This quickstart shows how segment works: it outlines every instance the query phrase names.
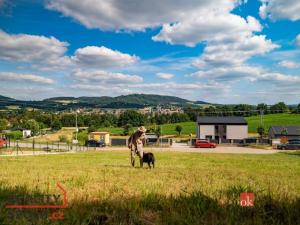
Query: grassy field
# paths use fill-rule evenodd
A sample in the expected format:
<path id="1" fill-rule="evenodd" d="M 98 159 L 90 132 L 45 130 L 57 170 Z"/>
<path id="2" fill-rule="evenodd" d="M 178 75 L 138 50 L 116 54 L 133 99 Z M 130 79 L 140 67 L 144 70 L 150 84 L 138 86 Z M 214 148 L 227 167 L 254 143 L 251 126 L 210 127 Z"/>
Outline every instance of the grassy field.
<path id="1" fill-rule="evenodd" d="M 93 224 L 201 224 L 300 224 L 299 212 L 300 208 L 300 154 L 295 154 L 280 153 L 272 155 L 240 155 L 155 152 L 157 161 L 155 170 L 135 168 L 129 167 L 129 152 L 90 152 L 73 154 L 11 158 L 1 158 L 0 169 L 0 224 L 76 224 L 80 225 Z M 55 185 L 58 181 L 67 190 L 68 207 L 62 210 L 65 217 L 63 221 L 52 221 L 46 218 L 49 212 L 45 209 L 5 209 L 5 204 L 10 203 L 11 196 L 22 196 L 45 193 L 58 193 Z M 240 207 L 238 203 L 240 191 L 254 192 L 255 196 L 254 207 L 249 208 Z"/>
<path id="2" fill-rule="evenodd" d="M 276 114 L 264 115 L 264 120 L 263 120 L 266 131 L 268 131 L 270 126 L 275 125 L 299 125 L 300 127 L 300 114 L 290 114 L 284 113 L 286 114 Z M 260 123 L 260 116 L 253 116 L 251 117 L 246 117 L 246 119 L 248 122 L 249 128 L 249 132 L 252 133 L 256 132 L 258 127 Z"/>

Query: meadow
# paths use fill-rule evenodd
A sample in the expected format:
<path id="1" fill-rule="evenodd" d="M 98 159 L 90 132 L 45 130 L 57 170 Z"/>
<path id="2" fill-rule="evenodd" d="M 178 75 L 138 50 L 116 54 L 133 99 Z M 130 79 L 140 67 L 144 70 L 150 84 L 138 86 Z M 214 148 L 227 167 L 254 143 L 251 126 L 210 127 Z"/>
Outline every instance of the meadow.
<path id="1" fill-rule="evenodd" d="M 82 224 L 182 224 L 300 224 L 300 155 L 296 153 L 281 153 L 266 155 L 246 155 L 181 153 L 156 151 L 156 168 L 149 170 L 146 166 L 142 169 L 129 167 L 129 153 L 125 151 L 103 151 L 99 152 L 86 152 L 57 155 L 0 158 L 0 224 Z M 67 190 L 68 207 L 60 210 L 64 213 L 64 220 L 48 220 L 46 209 L 6 209 L 5 204 L 9 203 L 11 196 L 18 195 L 43 194 L 58 193 L 55 183 L 59 182 Z M 253 192 L 255 196 L 254 207 L 240 207 L 239 202 L 239 196 L 240 192 Z"/>
<path id="2" fill-rule="evenodd" d="M 263 123 L 266 131 L 268 131 L 270 127 L 270 126 L 275 125 L 284 125 L 282 126 L 296 125 L 300 126 L 300 114 L 293 114 L 286 113 L 282 114 L 270 114 L 264 115 L 263 119 Z M 249 117 L 244 118 L 247 120 L 249 128 L 248 128 L 250 133 L 254 133 L 257 132 L 257 128 L 260 124 L 260 116 L 253 116 Z"/>

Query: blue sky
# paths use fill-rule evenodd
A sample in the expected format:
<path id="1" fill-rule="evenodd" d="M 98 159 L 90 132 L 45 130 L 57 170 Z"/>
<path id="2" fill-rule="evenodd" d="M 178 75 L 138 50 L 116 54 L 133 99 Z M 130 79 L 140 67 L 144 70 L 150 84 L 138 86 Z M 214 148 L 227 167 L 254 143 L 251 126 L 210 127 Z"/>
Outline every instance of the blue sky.
<path id="1" fill-rule="evenodd" d="M 192 100 L 200 100 L 218 103 L 247 103 L 256 104 L 262 102 L 272 104 L 279 101 L 295 104 L 300 102 L 300 5 L 298 0 L 251 0 L 246 1 L 230 0 L 166 0 L 162 1 L 126 0 L 87 1 L 55 0 L 40 1 L 36 0 L 0 0 L 0 95 L 24 99 L 41 99 L 57 96 L 115 96 L 125 94 L 138 93 L 172 95 Z"/>

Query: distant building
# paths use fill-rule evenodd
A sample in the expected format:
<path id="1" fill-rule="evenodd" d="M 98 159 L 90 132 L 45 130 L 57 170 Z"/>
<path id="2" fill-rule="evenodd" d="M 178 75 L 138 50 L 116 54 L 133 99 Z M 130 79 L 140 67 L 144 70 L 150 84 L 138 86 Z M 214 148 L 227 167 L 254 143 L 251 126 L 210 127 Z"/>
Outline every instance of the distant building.
<path id="1" fill-rule="evenodd" d="M 142 109 L 137 110 L 142 114 L 147 115 L 151 115 L 153 110 L 152 111 L 152 107 L 146 107 Z"/>
<path id="2" fill-rule="evenodd" d="M 32 136 L 32 134 L 31 130 L 27 129 L 20 129 L 22 132 L 23 138 L 28 138 Z"/>
<path id="3" fill-rule="evenodd" d="M 248 124 L 246 120 L 242 117 L 208 117 L 205 116 L 197 118 L 197 139 L 206 139 L 214 141 L 218 143 L 235 143 L 240 141 L 248 137 Z"/>
<path id="4" fill-rule="evenodd" d="M 271 126 L 268 133 L 269 139 L 273 140 L 276 139 L 280 139 L 283 137 L 287 137 L 288 140 L 293 139 L 300 139 L 300 126 Z"/>
<path id="5" fill-rule="evenodd" d="M 109 145 L 110 141 L 110 134 L 107 132 L 91 132 L 88 137 L 89 140 L 103 141 L 106 145 Z"/>
<path id="6" fill-rule="evenodd" d="M 146 133 L 145 136 L 146 141 L 148 145 L 155 144 L 158 142 L 158 136 L 156 134 L 152 133 Z"/>
<path id="7" fill-rule="evenodd" d="M 166 107 L 159 106 L 155 107 L 152 111 L 153 113 L 161 115 L 161 114 L 170 115 L 174 113 L 184 113 L 183 109 L 179 107 L 173 106 Z"/>

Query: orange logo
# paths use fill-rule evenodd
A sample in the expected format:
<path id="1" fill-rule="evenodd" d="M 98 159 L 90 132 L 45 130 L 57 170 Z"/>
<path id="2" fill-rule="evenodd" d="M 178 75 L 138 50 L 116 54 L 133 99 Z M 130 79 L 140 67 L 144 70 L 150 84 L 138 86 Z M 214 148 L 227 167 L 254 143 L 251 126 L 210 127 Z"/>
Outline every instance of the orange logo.
<path id="1" fill-rule="evenodd" d="M 253 207 L 254 205 L 254 193 L 242 192 L 244 193 L 240 193 L 240 205 L 243 207 Z"/>

